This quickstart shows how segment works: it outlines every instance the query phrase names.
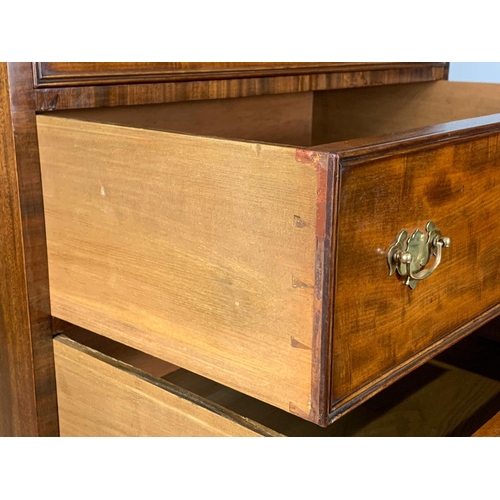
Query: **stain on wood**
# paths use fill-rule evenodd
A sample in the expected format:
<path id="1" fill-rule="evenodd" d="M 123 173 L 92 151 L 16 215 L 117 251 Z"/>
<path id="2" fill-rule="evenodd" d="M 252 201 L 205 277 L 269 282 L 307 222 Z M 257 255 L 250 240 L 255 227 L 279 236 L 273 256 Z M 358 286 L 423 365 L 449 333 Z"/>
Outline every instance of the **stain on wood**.
<path id="1" fill-rule="evenodd" d="M 294 215 L 294 223 L 295 227 L 301 228 L 309 226 L 308 225 L 308 223 L 303 220 L 300 216 L 296 215 Z"/>

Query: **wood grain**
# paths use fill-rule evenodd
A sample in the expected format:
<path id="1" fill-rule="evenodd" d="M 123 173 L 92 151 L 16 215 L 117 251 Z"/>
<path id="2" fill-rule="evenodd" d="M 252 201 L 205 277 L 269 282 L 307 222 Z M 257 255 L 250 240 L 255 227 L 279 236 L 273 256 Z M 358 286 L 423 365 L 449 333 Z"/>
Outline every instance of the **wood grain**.
<path id="1" fill-rule="evenodd" d="M 322 307 L 328 296 L 322 288 L 329 284 L 322 271 L 329 259 L 327 204 L 331 175 L 328 155 L 309 155 L 307 150 L 213 139 L 94 123 L 40 115 L 38 121 L 48 246 L 52 315 L 196 372 L 292 412 L 314 420 L 325 414 L 318 402 L 321 338 L 327 330 L 328 310 Z"/>
<path id="2" fill-rule="evenodd" d="M 359 67 L 351 67 L 339 72 L 333 71 L 319 73 L 311 72 L 307 74 L 280 76 L 241 77 L 236 74 L 234 78 L 158 83 L 140 83 L 82 86 L 71 86 L 56 88 L 40 88 L 35 91 L 38 111 L 42 111 L 145 104 L 153 104 L 210 99 L 221 99 L 274 94 L 291 93 L 333 89 L 431 81 L 443 79 L 447 71 L 446 66 L 441 63 L 409 64 L 401 62 L 402 66 L 371 66 L 363 70 Z"/>
<path id="3" fill-rule="evenodd" d="M 32 68 L 29 63 L 0 63 L 0 70 L 0 234 L 0 436 L 56 436 L 58 431 L 50 314 L 47 263 L 42 198 L 38 154 Z"/>
<path id="4" fill-rule="evenodd" d="M 36 87 L 83 85 L 97 85 L 102 84 L 197 80 L 233 77 L 238 78 L 251 76 L 260 77 L 283 75 L 297 75 L 332 72 L 347 72 L 380 69 L 398 69 L 433 68 L 446 69 L 446 63 L 346 63 L 331 62 L 327 63 L 302 62 L 146 62 L 41 62 L 35 63 Z"/>
<path id="5" fill-rule="evenodd" d="M 425 348 L 415 353 L 397 365 L 375 377 L 366 384 L 360 387 L 343 400 L 332 406 L 326 423 L 331 423 L 336 421 L 374 396 L 386 390 L 392 385 L 416 369 L 422 366 L 427 362 L 440 355 L 447 349 L 454 346 L 457 342 L 462 340 L 478 329 L 484 327 L 491 320 L 500 314 L 500 308 L 498 305 L 487 310 L 469 321 L 453 331 L 430 344 Z"/>
<path id="6" fill-rule="evenodd" d="M 229 99 L 220 99 L 190 102 L 137 106 L 126 106 L 54 112 L 54 116 L 63 117 L 157 130 L 180 132 L 209 136 L 305 146 L 311 144 L 313 92 L 301 92 L 301 93 Z"/>
<path id="7" fill-rule="evenodd" d="M 90 437 L 95 436 L 239 436 L 278 435 L 276 433 L 220 407 L 205 401 L 160 379 L 156 379 L 129 365 L 109 357 L 64 337 L 58 337 L 54 342 L 61 437 L 78 436 Z"/>
<path id="8" fill-rule="evenodd" d="M 337 251 L 336 294 L 334 319 L 332 400 L 335 408 L 341 406 L 357 388 L 390 369 L 498 304 L 500 292 L 497 286 L 500 270 L 500 253 L 497 236 L 500 226 L 495 214 L 500 210 L 500 198 L 497 187 L 500 183 L 498 132 L 482 138 L 471 138 L 457 144 L 436 146 L 432 149 L 364 162 L 360 160 L 352 166 L 341 161 L 342 172 Z M 453 241 L 443 256 L 443 262 L 431 277 L 421 283 L 412 291 L 393 276 L 389 277 L 385 255 L 389 246 L 401 230 L 422 230 L 430 219 Z M 363 279 L 363 289 L 359 290 L 359 278 Z"/>
<path id="9" fill-rule="evenodd" d="M 436 82 L 349 89 L 333 91 L 316 92 L 314 98 L 314 119 L 313 144 L 321 144 L 393 133 L 486 115 L 500 113 L 500 90 L 497 84 L 464 83 L 460 82 L 437 81 Z"/>
<path id="10" fill-rule="evenodd" d="M 497 414 L 475 433 L 474 432 L 473 437 L 500 437 L 500 412 Z"/>

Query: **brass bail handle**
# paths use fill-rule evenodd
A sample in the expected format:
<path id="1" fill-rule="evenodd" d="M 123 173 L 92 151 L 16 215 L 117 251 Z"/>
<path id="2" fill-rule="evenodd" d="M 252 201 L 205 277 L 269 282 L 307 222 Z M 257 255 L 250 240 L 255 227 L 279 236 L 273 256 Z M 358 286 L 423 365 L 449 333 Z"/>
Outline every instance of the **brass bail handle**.
<path id="1" fill-rule="evenodd" d="M 388 251 L 387 256 L 389 267 L 389 275 L 393 274 L 397 271 L 399 275 L 405 278 L 405 284 L 414 289 L 419 281 L 427 278 L 434 272 L 441 262 L 442 254 L 442 249 L 450 246 L 450 238 L 442 236 L 441 231 L 435 227 L 434 222 L 429 221 L 426 226 L 427 236 L 419 230 L 415 230 L 413 234 L 407 239 L 408 233 L 404 229 L 399 233 L 397 239 L 391 246 Z M 433 255 L 435 258 L 433 264 L 428 268 L 424 269 Z"/>

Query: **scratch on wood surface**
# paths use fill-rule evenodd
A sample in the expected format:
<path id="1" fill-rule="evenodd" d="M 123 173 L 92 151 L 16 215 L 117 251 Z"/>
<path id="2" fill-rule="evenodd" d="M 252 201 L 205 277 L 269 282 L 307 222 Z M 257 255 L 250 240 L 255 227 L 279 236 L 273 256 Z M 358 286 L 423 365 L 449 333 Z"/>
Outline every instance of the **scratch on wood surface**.
<path id="1" fill-rule="evenodd" d="M 309 285 L 296 278 L 293 274 L 292 276 L 292 287 L 295 288 L 315 288 L 311 285 Z"/>
<path id="2" fill-rule="evenodd" d="M 295 348 L 310 350 L 312 348 L 302 343 L 297 340 L 292 336 L 290 338 L 290 345 Z"/>
<path id="3" fill-rule="evenodd" d="M 49 111 L 55 110 L 57 108 L 57 104 L 59 99 L 59 94 L 58 92 L 49 104 L 48 107 L 47 107 Z"/>

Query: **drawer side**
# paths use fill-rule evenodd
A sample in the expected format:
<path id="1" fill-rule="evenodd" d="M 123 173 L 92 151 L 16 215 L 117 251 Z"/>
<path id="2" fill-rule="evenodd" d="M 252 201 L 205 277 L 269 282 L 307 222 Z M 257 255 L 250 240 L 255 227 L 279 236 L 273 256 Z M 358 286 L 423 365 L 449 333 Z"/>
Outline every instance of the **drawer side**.
<path id="1" fill-rule="evenodd" d="M 52 315 L 178 365 L 280 408 L 313 420 L 325 411 L 319 408 L 319 371 L 321 340 L 329 314 L 323 307 L 325 256 L 328 252 L 328 187 L 331 180 L 330 155 L 255 143 L 222 140 L 39 115 L 38 122 L 46 224 Z"/>

